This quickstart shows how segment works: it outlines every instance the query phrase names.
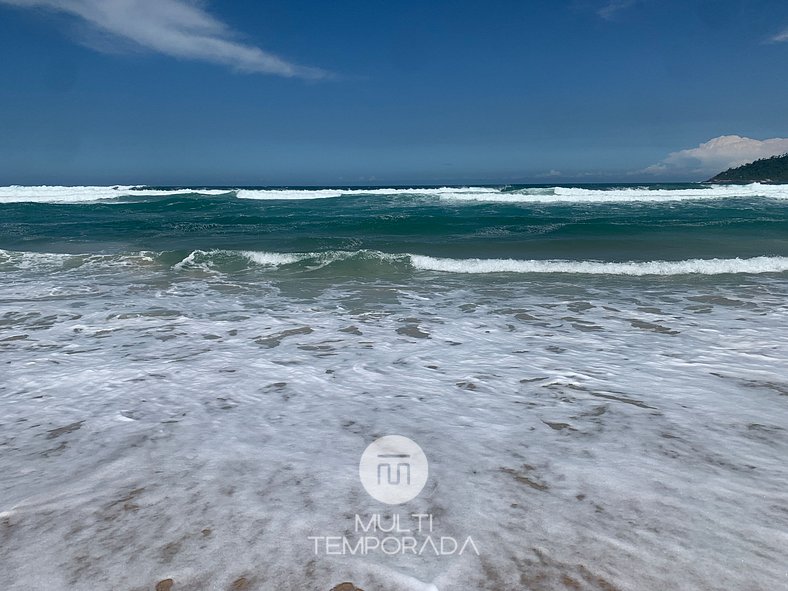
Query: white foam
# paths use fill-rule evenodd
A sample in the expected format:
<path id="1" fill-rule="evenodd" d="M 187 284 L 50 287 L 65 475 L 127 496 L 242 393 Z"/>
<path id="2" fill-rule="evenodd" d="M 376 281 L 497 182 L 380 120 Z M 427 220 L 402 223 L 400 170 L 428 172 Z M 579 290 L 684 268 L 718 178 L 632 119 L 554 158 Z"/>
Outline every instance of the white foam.
<path id="1" fill-rule="evenodd" d="M 329 189 L 307 190 L 291 190 L 283 189 L 261 190 L 242 189 L 236 191 L 236 196 L 241 199 L 266 200 L 298 200 L 319 199 L 340 197 L 344 193 L 340 190 Z"/>
<path id="2" fill-rule="evenodd" d="M 120 254 L 80 254 L 16 251 L 0 249 L 0 270 L 13 270 L 54 271 L 73 269 L 84 266 L 89 266 L 95 269 L 110 270 L 115 267 L 147 266 L 155 262 L 157 253 L 150 251 L 143 251 Z"/>
<path id="3" fill-rule="evenodd" d="M 231 254 L 239 254 L 245 257 L 251 262 L 265 266 L 277 267 L 298 262 L 308 262 L 310 271 L 333 263 L 350 259 L 371 260 L 390 262 L 406 260 L 409 255 L 405 254 L 387 253 L 379 251 L 363 249 L 355 251 L 344 251 L 340 250 L 330 251 L 292 253 L 284 253 L 260 251 L 213 251 Z"/>
<path id="4" fill-rule="evenodd" d="M 0 187 L 0 203 L 34 202 L 45 203 L 86 203 L 128 196 L 135 197 L 162 197 L 195 193 L 202 195 L 226 195 L 234 193 L 237 198 L 256 200 L 304 200 L 334 198 L 343 196 L 366 195 L 392 196 L 403 195 L 421 195 L 446 197 L 468 195 L 495 195 L 499 189 L 479 187 L 408 188 L 344 189 L 340 188 L 320 189 L 208 189 L 197 188 L 157 189 L 139 188 L 129 185 L 107 186 L 24 186 L 14 185 Z"/>
<path id="5" fill-rule="evenodd" d="M 694 274 L 711 275 L 737 273 L 776 273 L 788 271 L 788 257 L 758 257 L 743 259 L 738 258 L 726 259 L 693 259 L 678 261 L 616 262 L 549 260 L 485 259 L 464 259 L 438 258 L 420 255 L 410 255 L 413 266 L 418 269 L 456 273 L 562 273 L 608 275 L 629 275 L 633 276 L 654 275 L 673 275 Z"/>
<path id="6" fill-rule="evenodd" d="M 490 187 L 384 188 L 366 189 L 340 188 L 308 189 L 209 189 L 194 188 L 160 189 L 137 188 L 133 186 L 10 186 L 0 187 L 0 203 L 34 202 L 43 203 L 87 203 L 123 197 L 162 197 L 195 193 L 202 195 L 229 195 L 234 193 L 237 198 L 256 200 L 306 200 L 365 195 L 394 197 L 403 196 L 427 196 L 449 201 L 472 201 L 510 203 L 607 203 L 630 202 L 663 202 L 693 200 L 760 197 L 778 199 L 788 199 L 788 186 L 753 183 L 748 185 L 715 185 L 681 189 L 622 188 L 600 189 L 589 189 L 565 187 L 552 187 L 530 188 L 509 192 Z"/>
<path id="7" fill-rule="evenodd" d="M 34 202 L 39 203 L 86 203 L 129 196 L 134 197 L 179 195 L 195 193 L 203 195 L 222 195 L 232 192 L 227 189 L 193 189 L 189 188 L 173 189 L 141 189 L 134 186 L 27 186 L 13 185 L 0 187 L 0 203 Z"/>
<path id="8" fill-rule="evenodd" d="M 491 194 L 476 193 L 460 194 L 441 194 L 442 199 L 462 201 L 481 201 L 505 203 L 604 203 L 637 202 L 657 203 L 661 202 L 760 197 L 778 199 L 788 199 L 788 185 L 765 185 L 757 183 L 746 185 L 714 185 L 695 188 L 677 189 L 626 188 L 592 189 L 565 187 L 555 187 L 551 189 L 531 188 L 513 192 L 498 192 Z"/>
<path id="9" fill-rule="evenodd" d="M 237 197 L 243 199 L 272 200 L 302 200 L 332 198 L 363 195 L 390 196 L 415 195 L 445 197 L 469 195 L 493 196 L 498 193 L 499 189 L 480 187 L 463 187 L 457 188 L 443 187 L 441 188 L 386 188 L 364 189 L 240 189 L 236 191 Z"/>
<path id="10" fill-rule="evenodd" d="M 526 274 L 573 274 L 647 276 L 746 274 L 779 273 L 788 272 L 788 257 L 768 256 L 737 258 L 690 259 L 677 261 L 655 260 L 649 261 L 607 262 L 590 260 L 446 258 L 404 253 L 388 253 L 372 250 L 307 252 L 285 252 L 216 250 L 194 250 L 173 266 L 173 269 L 199 268 L 208 271 L 213 269 L 217 256 L 241 256 L 254 264 L 266 267 L 276 267 L 309 261 L 311 270 L 353 258 L 386 262 L 408 262 L 417 270 L 467 274 L 511 273 Z M 9 265 L 18 269 L 60 269 L 76 260 L 79 266 L 86 264 L 99 265 L 107 267 L 121 265 L 146 265 L 155 260 L 156 253 L 145 251 L 120 255 L 98 255 L 46 253 L 0 250 L 0 265 Z"/>
<path id="11" fill-rule="evenodd" d="M 413 268 L 420 270 L 470 274 L 509 273 L 619 275 L 637 276 L 703 275 L 779 273 L 788 271 L 788 257 L 764 256 L 747 258 L 709 259 L 691 259 L 676 261 L 657 260 L 649 261 L 609 262 L 585 260 L 492 259 L 470 258 L 464 259 L 435 257 L 403 253 L 387 253 L 371 250 L 286 253 L 259 251 L 198 251 L 192 252 L 173 268 L 180 269 L 187 265 L 199 263 L 195 258 L 210 260 L 211 256 L 218 253 L 243 255 L 251 262 L 264 266 L 275 267 L 313 259 L 321 267 L 351 258 L 376 259 L 383 261 L 409 260 Z"/>
<path id="12" fill-rule="evenodd" d="M 198 258 L 203 258 L 208 254 L 206 251 L 198 250 L 193 251 L 179 262 L 172 266 L 175 269 L 183 269 L 183 268 L 195 265 L 199 265 Z"/>
<path id="13" fill-rule="evenodd" d="M 277 266 L 295 263 L 302 259 L 307 255 L 302 255 L 291 253 L 282 253 L 255 251 L 242 251 L 241 254 L 254 263 L 265 266 Z"/>
<path id="14" fill-rule="evenodd" d="M 788 356 L 788 314 L 784 276 L 698 283 L 579 281 L 557 287 L 548 283 L 443 281 L 444 275 L 420 281 L 322 283 L 296 279 L 277 291 L 255 277 L 196 276 L 189 281 L 161 266 L 110 267 L 107 276 L 83 267 L 55 275 L 22 274 L 0 283 L 3 350 L 0 528 L 13 543 L 0 544 L 0 576 L 10 591 L 34 589 L 90 589 L 103 580 L 116 589 L 153 589 L 160 580 L 174 578 L 174 589 L 230 589 L 240 578 L 275 588 L 329 589 L 344 580 L 362 588 L 401 591 L 559 587 L 566 581 L 621 590 L 696 587 L 779 589 L 784 580 L 786 453 L 785 360 Z M 482 555 L 315 556 L 309 537 L 354 534 L 354 515 L 434 513 L 436 536 L 473 537 Z M 430 480 L 417 500 L 389 510 L 365 494 L 357 478 L 360 453 L 381 433 L 413 437 L 430 458 Z"/>
<path id="15" fill-rule="evenodd" d="M 651 275 L 661 276 L 695 274 L 701 275 L 779 273 L 788 271 L 788 257 L 772 257 L 764 256 L 748 258 L 712 259 L 691 259 L 678 261 L 608 262 L 581 260 L 534 260 L 470 258 L 466 259 L 444 258 L 402 253 L 388 253 L 366 250 L 353 251 L 334 251 L 303 253 L 281 253 L 257 251 L 244 251 L 240 253 L 254 263 L 274 267 L 312 259 L 318 261 L 321 266 L 355 257 L 386 261 L 409 260 L 414 269 L 469 274 L 504 273 L 535 273 L 546 274 L 555 273 L 640 276 Z"/>

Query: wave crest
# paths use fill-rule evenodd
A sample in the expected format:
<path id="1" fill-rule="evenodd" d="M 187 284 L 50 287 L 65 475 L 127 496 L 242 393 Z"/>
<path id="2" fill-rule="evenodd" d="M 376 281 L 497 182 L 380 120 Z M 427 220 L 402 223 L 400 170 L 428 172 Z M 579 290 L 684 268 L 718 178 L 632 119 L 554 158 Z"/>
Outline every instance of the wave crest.
<path id="1" fill-rule="evenodd" d="M 747 273 L 778 273 L 788 271 L 788 257 L 765 257 L 722 259 L 693 259 L 678 261 L 612 262 L 557 260 L 478 259 L 452 259 L 415 255 L 410 255 L 413 266 L 417 269 L 455 273 L 477 274 L 496 273 L 529 273 L 552 274 L 558 273 L 604 275 L 628 275 L 632 276 L 659 275 L 664 276 L 694 274 L 709 275 Z"/>
<path id="2" fill-rule="evenodd" d="M 306 200 L 360 196 L 401 197 L 429 197 L 452 202 L 481 202 L 521 204 L 562 203 L 615 203 L 638 202 L 652 203 L 714 199 L 757 198 L 788 199 L 788 186 L 753 183 L 749 185 L 714 185 L 689 188 L 627 187 L 591 188 L 565 187 L 535 187 L 518 189 L 487 187 L 389 188 L 362 188 L 268 189 L 222 188 L 217 189 L 195 188 L 164 189 L 135 186 L 0 186 L 0 203 L 50 203 L 77 204 L 120 199 L 124 197 L 141 198 L 163 198 L 188 195 L 209 196 L 222 196 L 251 200 Z"/>
<path id="3" fill-rule="evenodd" d="M 111 266 L 158 265 L 180 271 L 199 269 L 219 273 L 230 273 L 255 266 L 273 269 L 287 267 L 294 271 L 310 272 L 329 267 L 341 266 L 344 271 L 363 270 L 366 274 L 382 268 L 460 274 L 490 274 L 494 273 L 654 276 L 788 273 L 788 257 L 774 256 L 762 256 L 747 258 L 729 258 L 611 262 L 589 260 L 445 258 L 406 253 L 387 253 L 373 250 L 284 253 L 263 251 L 195 250 L 185 255 L 172 252 L 153 253 L 148 251 L 122 254 L 63 254 L 0 250 L 0 271 L 29 270 L 69 270 L 85 265 Z"/>

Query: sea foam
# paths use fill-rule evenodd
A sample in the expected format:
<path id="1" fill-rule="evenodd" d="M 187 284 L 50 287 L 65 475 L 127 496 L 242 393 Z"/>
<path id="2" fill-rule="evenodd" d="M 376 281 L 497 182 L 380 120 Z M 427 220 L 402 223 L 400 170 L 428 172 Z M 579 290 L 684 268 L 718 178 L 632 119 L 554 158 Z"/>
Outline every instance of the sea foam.
<path id="1" fill-rule="evenodd" d="M 677 580 L 692 588 L 779 589 L 784 581 L 786 456 L 788 452 L 785 360 L 788 355 L 788 315 L 785 278 L 765 276 L 675 283 L 662 280 L 614 281 L 590 276 L 581 281 L 467 281 L 434 272 L 409 281 L 305 281 L 283 273 L 275 286 L 251 272 L 230 277 L 193 271 L 203 261 L 260 259 L 263 273 L 278 274 L 266 263 L 290 260 L 279 253 L 203 250 L 173 273 L 171 252 L 159 265 L 119 266 L 113 257 L 91 259 L 91 266 L 68 267 L 87 255 L 62 255 L 63 271 L 14 270 L 0 285 L 3 427 L 0 458 L 0 530 L 12 543 L 0 543 L 0 571 L 5 589 L 154 589 L 159 581 L 174 579 L 173 589 L 233 589 L 264 582 L 272 588 L 327 589 L 349 579 L 361 588 L 400 591 L 549 588 L 673 589 Z M 355 514 L 366 520 L 380 512 L 434 515 L 435 536 L 473 537 L 481 555 L 317 555 L 309 537 L 353 533 Z M 366 494 L 357 478 L 359 456 L 380 434 L 402 434 L 415 440 L 430 458 L 430 479 L 422 494 L 407 505 L 388 509 Z M 374 262 L 375 252 L 354 254 Z"/>
<path id="2" fill-rule="evenodd" d="M 224 196 L 253 200 L 305 200 L 365 196 L 374 196 L 394 198 L 418 196 L 458 202 L 531 203 L 604 203 L 643 202 L 652 203 L 716 199 L 753 198 L 788 199 L 788 188 L 784 185 L 769 185 L 755 183 L 747 185 L 709 185 L 692 188 L 620 188 L 535 187 L 516 189 L 490 187 L 372 188 L 332 188 L 298 189 L 282 188 L 260 189 L 232 188 L 188 188 L 166 189 L 126 185 L 108 186 L 0 186 L 0 203 L 17 203 L 22 202 L 78 204 L 129 197 L 140 198 L 163 198 L 180 195 Z"/>
<path id="3" fill-rule="evenodd" d="M 240 253 L 254 263 L 273 267 L 309 260 L 318 260 L 323 265 L 355 258 L 368 260 L 377 259 L 383 262 L 406 261 L 416 270 L 471 274 L 508 273 L 620 275 L 638 276 L 653 275 L 665 276 L 695 274 L 705 275 L 779 273 L 788 271 L 788 257 L 774 257 L 764 256 L 748 258 L 710 259 L 692 259 L 677 261 L 658 260 L 650 261 L 609 262 L 583 260 L 537 260 L 460 258 L 443 258 L 404 253 L 387 253 L 361 250 L 306 253 L 278 253 L 247 251 Z"/>
<path id="4" fill-rule="evenodd" d="M 222 195 L 232 193 L 232 189 L 201 189 L 197 188 L 157 189 L 142 188 L 138 186 L 23 186 L 14 185 L 0 187 L 0 203 L 34 202 L 39 203 L 86 203 L 128 197 L 165 197 L 177 195 L 195 194 L 204 195 Z"/>
<path id="5" fill-rule="evenodd" d="M 439 196 L 443 199 L 461 201 L 478 201 L 502 203 L 621 203 L 634 202 L 657 203 L 675 201 L 689 201 L 715 199 L 750 198 L 757 197 L 776 199 L 788 199 L 788 188 L 784 185 L 766 185 L 755 183 L 747 185 L 722 185 L 700 186 L 696 188 L 671 189 L 642 187 L 636 188 L 604 188 L 594 189 L 570 187 L 536 188 L 529 188 L 508 192 L 447 194 Z"/>
<path id="6" fill-rule="evenodd" d="M 342 189 L 236 189 L 236 197 L 244 199 L 271 200 L 297 200 L 335 198 L 345 196 L 359 196 L 363 195 L 376 196 L 423 196 L 446 197 L 468 195 L 484 195 L 493 196 L 499 193 L 499 189 L 482 187 L 443 187 L 441 188 L 406 188 Z"/>
<path id="7" fill-rule="evenodd" d="M 441 258 L 417 255 L 409 255 L 413 265 L 417 269 L 455 273 L 555 273 L 640 276 L 649 275 L 680 275 L 691 274 L 712 275 L 738 273 L 778 273 L 788 271 L 788 257 L 756 257 L 745 259 L 693 259 L 677 261 L 617 262 L 549 260 L 483 259 L 463 259 Z"/>
<path id="8" fill-rule="evenodd" d="M 461 274 L 513 273 L 518 274 L 567 274 L 590 275 L 656 276 L 746 274 L 781 273 L 788 272 L 788 257 L 762 256 L 747 258 L 726 258 L 608 262 L 591 260 L 446 258 L 406 253 L 389 253 L 372 250 L 305 252 L 233 251 L 235 250 L 194 250 L 171 266 L 175 271 L 197 268 L 222 272 L 223 267 L 220 263 L 240 259 L 248 264 L 272 269 L 300 263 L 305 271 L 311 271 L 341 262 L 354 261 L 385 265 L 397 263 L 409 266 L 414 270 Z M 148 265 L 163 258 L 167 253 L 146 251 L 117 254 L 63 254 L 0 250 L 0 269 L 69 269 L 87 264 L 107 268 L 120 265 Z"/>

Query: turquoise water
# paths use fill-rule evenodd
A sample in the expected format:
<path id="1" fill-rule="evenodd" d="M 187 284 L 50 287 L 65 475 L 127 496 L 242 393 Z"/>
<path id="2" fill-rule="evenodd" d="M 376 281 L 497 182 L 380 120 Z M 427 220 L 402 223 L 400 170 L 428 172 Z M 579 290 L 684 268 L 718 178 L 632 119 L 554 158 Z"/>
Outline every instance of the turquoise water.
<path id="1" fill-rule="evenodd" d="M 309 198 L 322 190 L 212 190 L 210 195 L 193 192 L 168 193 L 166 189 L 144 192 L 118 190 L 116 195 L 76 205 L 64 190 L 44 202 L 4 202 L 0 198 L 0 249 L 76 253 L 173 252 L 166 260 L 198 250 L 243 250 L 288 253 L 323 253 L 333 251 L 373 251 L 392 254 L 416 254 L 447 258 L 493 258 L 622 261 L 672 260 L 769 256 L 788 256 L 788 190 L 772 187 L 743 191 L 739 198 L 734 191 L 687 185 L 640 187 L 594 186 L 559 195 L 550 187 L 503 187 L 455 192 L 450 189 L 427 191 L 400 189 L 386 195 L 361 189 L 328 191 L 337 197 Z"/>
<path id="2" fill-rule="evenodd" d="M 0 577 L 9 589 L 153 589 L 158 581 L 173 577 L 176 589 L 227 589 L 243 577 L 252 588 L 326 589 L 350 579 L 362 588 L 410 591 L 549 589 L 776 589 L 784 587 L 788 478 L 788 190 L 787 186 L 610 186 L 345 189 L 264 188 L 0 187 L 0 537 Z M 436 536 L 473 537 L 478 555 L 337 554 L 318 549 L 309 537 L 354 535 L 354 515 L 433 514 Z M 419 443 L 429 461 L 430 477 L 421 495 L 403 506 L 384 506 L 366 494 L 358 479 L 358 460 L 369 442 L 388 434 L 404 435 Z"/>

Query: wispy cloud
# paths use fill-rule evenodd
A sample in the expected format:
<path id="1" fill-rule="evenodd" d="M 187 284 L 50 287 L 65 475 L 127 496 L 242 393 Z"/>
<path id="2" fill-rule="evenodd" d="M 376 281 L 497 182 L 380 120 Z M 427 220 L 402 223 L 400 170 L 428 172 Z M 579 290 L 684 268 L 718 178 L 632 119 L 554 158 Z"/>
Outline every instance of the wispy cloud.
<path id="1" fill-rule="evenodd" d="M 609 1 L 596 12 L 602 19 L 610 20 L 614 18 L 619 12 L 632 6 L 638 1 L 636 0 L 607 0 Z"/>
<path id="2" fill-rule="evenodd" d="M 143 48 L 177 58 L 203 61 L 228 66 L 240 71 L 310 79 L 325 78 L 330 74 L 320 69 L 297 65 L 255 46 L 239 41 L 236 33 L 225 24 L 211 15 L 198 4 L 189 0 L 0 0 L 0 4 L 4 4 L 24 8 L 42 8 L 64 13 L 81 19 L 93 28 L 114 38 L 133 43 Z"/>
<path id="3" fill-rule="evenodd" d="M 775 43 L 784 42 L 788 42 L 788 28 L 786 28 L 780 33 L 774 36 L 769 39 L 771 42 L 777 42 Z"/>
<path id="4" fill-rule="evenodd" d="M 714 138 L 693 148 L 686 149 L 671 153 L 660 162 L 651 166 L 640 172 L 657 175 L 673 175 L 682 174 L 710 176 L 732 167 L 739 166 L 763 158 L 781 154 L 788 152 L 788 138 L 775 138 L 760 140 L 733 135 Z"/>

